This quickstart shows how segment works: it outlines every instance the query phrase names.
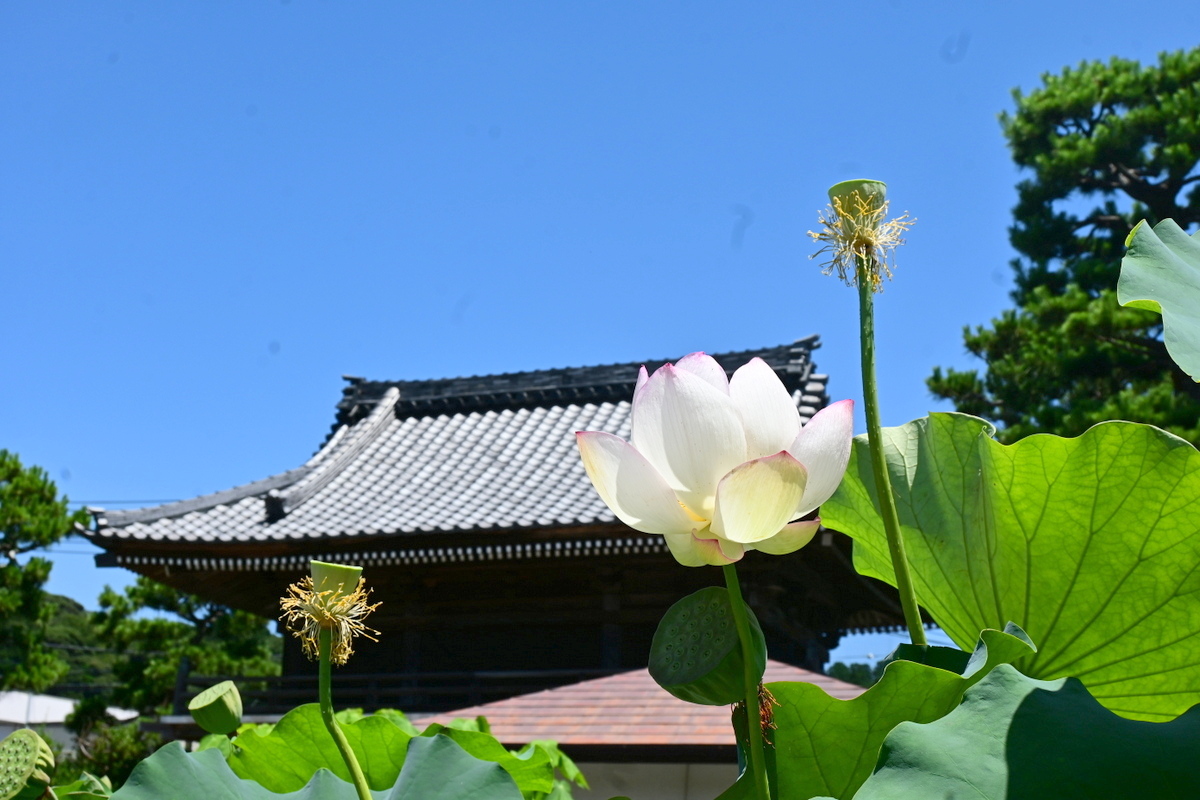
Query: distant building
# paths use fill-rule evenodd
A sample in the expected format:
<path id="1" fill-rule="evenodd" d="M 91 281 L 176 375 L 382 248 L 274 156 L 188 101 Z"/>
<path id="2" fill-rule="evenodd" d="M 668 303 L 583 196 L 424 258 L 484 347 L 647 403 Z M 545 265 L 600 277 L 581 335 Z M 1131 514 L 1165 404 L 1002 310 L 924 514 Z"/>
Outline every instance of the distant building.
<path id="1" fill-rule="evenodd" d="M 76 737 L 65 727 L 66 718 L 73 712 L 78 701 L 69 698 L 18 691 L 2 691 L 0 695 L 0 740 L 20 728 L 31 728 L 43 733 L 63 747 L 65 751 L 73 751 Z M 126 722 L 139 716 L 136 711 L 109 706 L 107 713 L 119 722 Z"/>
<path id="2" fill-rule="evenodd" d="M 127 568 L 182 590 L 266 617 L 277 618 L 281 593 L 306 572 L 309 558 L 362 564 L 380 608 L 369 621 L 383 633 L 378 644 L 364 641 L 338 681 L 364 691 L 352 704 L 397 706 L 410 710 L 449 709 L 577 680 L 590 674 L 645 666 L 651 637 L 665 609 L 690 591 L 722 582 L 720 570 L 678 566 L 659 537 L 634 532 L 616 520 L 592 488 L 578 457 L 573 432 L 598 429 L 628 437 L 632 393 L 640 361 L 622 364 L 423 381 L 373 381 L 348 377 L 332 431 L 311 459 L 295 469 L 226 491 L 157 507 L 122 511 L 92 510 L 95 526 L 83 534 L 106 551 L 96 563 Z M 818 672 L 843 632 L 889 628 L 903 623 L 892 589 L 853 572 L 847 537 L 823 531 L 810 546 L 783 558 L 750 552 L 739 566 L 748 600 L 762 622 L 772 658 Z M 816 336 L 778 347 L 714 355 L 729 372 L 756 355 L 775 368 L 806 420 L 827 403 L 827 376 L 816 373 L 812 359 Z M 288 636 L 283 665 L 285 678 L 315 671 Z"/>

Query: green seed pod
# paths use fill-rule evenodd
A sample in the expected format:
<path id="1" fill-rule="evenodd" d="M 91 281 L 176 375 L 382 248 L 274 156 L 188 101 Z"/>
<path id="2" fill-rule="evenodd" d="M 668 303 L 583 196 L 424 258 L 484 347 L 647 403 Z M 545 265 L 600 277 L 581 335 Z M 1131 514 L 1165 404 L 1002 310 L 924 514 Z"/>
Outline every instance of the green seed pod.
<path id="1" fill-rule="evenodd" d="M 188 704 L 188 709 L 196 723 L 209 733 L 218 734 L 230 734 L 240 726 L 243 709 L 242 699 L 235 684 L 231 681 L 223 681 L 208 688 L 196 695 Z"/>
<path id="2" fill-rule="evenodd" d="M 18 729 L 0 742 L 0 800 L 35 800 L 43 796 L 50 784 L 55 767 L 53 752 L 44 740 L 31 729 Z"/>
<path id="3" fill-rule="evenodd" d="M 313 589 L 317 592 L 332 591 L 338 594 L 350 594 L 355 590 L 362 572 L 362 567 L 324 562 L 313 560 L 310 564 L 310 571 L 313 583 Z"/>
<path id="4" fill-rule="evenodd" d="M 649 662 L 650 674 L 659 685 L 674 696 L 689 702 L 708 705 L 726 705 L 744 700 L 746 695 L 743 682 L 744 661 L 728 592 L 724 587 L 713 586 L 700 590 L 675 603 L 665 614 L 652 640 Z M 765 671 L 766 647 L 761 629 L 752 611 L 746 606 L 754 653 L 753 673 L 759 681 Z"/>
<path id="5" fill-rule="evenodd" d="M 887 184 L 883 182 L 869 179 L 855 179 L 837 183 L 827 191 L 831 202 L 839 198 L 843 204 L 851 202 L 855 192 L 863 199 L 877 206 L 886 200 Z M 877 197 L 873 202 L 868 199 L 873 197 Z"/>

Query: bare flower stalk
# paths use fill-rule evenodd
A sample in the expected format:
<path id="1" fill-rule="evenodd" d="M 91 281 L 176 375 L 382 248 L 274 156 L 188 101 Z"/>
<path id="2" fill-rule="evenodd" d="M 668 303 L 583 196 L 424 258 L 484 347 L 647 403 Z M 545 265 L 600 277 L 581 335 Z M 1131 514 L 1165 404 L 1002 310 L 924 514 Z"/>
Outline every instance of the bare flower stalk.
<path id="1" fill-rule="evenodd" d="M 927 642 L 908 562 L 894 495 L 883 450 L 875 363 L 874 294 L 882 290 L 884 276 L 891 280 L 895 248 L 904 243 L 901 235 L 916 221 L 904 216 L 887 221 L 886 183 L 857 179 L 837 184 L 829 190 L 831 204 L 819 218 L 824 230 L 808 234 L 823 246 L 812 258 L 829 253 L 829 261 L 822 265 L 824 274 L 831 274 L 836 269 L 839 278 L 859 291 L 861 368 L 868 439 L 880 513 L 886 534 L 897 588 L 910 638 L 914 645 L 926 646 Z"/>
<path id="2" fill-rule="evenodd" d="M 748 769 L 754 781 L 755 800 L 773 800 L 766 764 L 762 718 L 763 712 L 762 685 L 754 670 L 753 646 L 749 622 L 736 571 L 736 565 L 730 564 L 722 567 L 729 595 L 735 624 L 743 654 L 743 674 L 744 704 L 747 710 L 748 760 Z"/>
<path id="3" fill-rule="evenodd" d="M 337 721 L 333 707 L 331 685 L 331 664 L 344 665 L 353 652 L 352 638 L 361 635 L 374 641 L 379 632 L 364 626 L 363 619 L 380 605 L 367 603 L 369 592 L 364 590 L 365 581 L 360 577 L 361 568 L 313 561 L 312 575 L 288 587 L 288 595 L 281 599 L 282 617 L 293 634 L 300 639 L 306 656 L 319 664 L 319 702 L 322 719 L 346 765 L 359 800 L 373 800 L 369 786 L 355 754 Z M 347 585 L 354 586 L 353 590 L 345 591 Z"/>

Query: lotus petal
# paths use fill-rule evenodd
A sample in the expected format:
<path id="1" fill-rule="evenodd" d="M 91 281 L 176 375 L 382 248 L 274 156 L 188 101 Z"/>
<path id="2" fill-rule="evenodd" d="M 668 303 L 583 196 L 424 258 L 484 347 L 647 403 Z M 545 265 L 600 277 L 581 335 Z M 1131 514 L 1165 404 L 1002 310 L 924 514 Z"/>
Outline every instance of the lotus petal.
<path id="1" fill-rule="evenodd" d="M 674 368 L 687 371 L 703 379 L 708 383 L 725 394 L 729 393 L 730 381 L 723 367 L 713 358 L 702 352 L 697 352 L 688 355 L 677 361 Z"/>
<path id="2" fill-rule="evenodd" d="M 785 526 L 774 536 L 747 546 L 753 549 L 772 555 L 783 555 L 794 552 L 808 544 L 820 527 L 820 519 L 813 519 L 794 522 Z"/>
<path id="3" fill-rule="evenodd" d="M 683 508 L 668 484 L 647 460 L 631 446 L 619 437 L 604 432 L 577 432 L 577 442 L 586 471 L 601 498 L 621 521 L 640 532 L 660 534 L 690 532 L 696 524 Z"/>
<path id="4" fill-rule="evenodd" d="M 749 461 L 730 471 L 721 481 L 718 487 L 711 529 L 718 537 L 745 544 L 759 542 L 776 535 L 795 515 L 795 510 L 803 498 L 808 477 L 805 467 L 785 450 L 774 455 Z"/>
<path id="5" fill-rule="evenodd" d="M 636 380 L 633 398 L 634 398 L 633 403 L 637 404 L 637 398 L 649 378 L 648 371 L 644 365 L 639 368 L 638 376 Z"/>
<path id="6" fill-rule="evenodd" d="M 828 406 L 817 413 L 802 429 L 788 451 L 808 469 L 809 480 L 803 500 L 793 517 L 805 516 L 818 507 L 834 493 L 843 478 L 848 464 L 853 433 L 853 400 L 842 400 Z"/>
<path id="7" fill-rule="evenodd" d="M 744 460 L 745 442 L 740 416 L 729 397 L 692 372 L 668 364 L 653 373 L 634 400 L 633 410 L 632 446 L 653 465 L 685 504 L 696 513 L 710 520 L 717 485 L 723 476 Z"/>
<path id="8" fill-rule="evenodd" d="M 686 534 L 665 534 L 665 540 L 674 558 L 683 566 L 703 566 L 707 565 L 722 566 L 739 560 L 744 553 L 744 548 L 740 544 L 717 539 L 701 539 L 691 533 Z"/>
<path id="9" fill-rule="evenodd" d="M 797 407 L 776 373 L 765 361 L 757 357 L 736 370 L 729 384 L 729 394 L 741 417 L 747 446 L 745 459 L 757 459 L 791 447 L 801 430 L 801 423 Z"/>

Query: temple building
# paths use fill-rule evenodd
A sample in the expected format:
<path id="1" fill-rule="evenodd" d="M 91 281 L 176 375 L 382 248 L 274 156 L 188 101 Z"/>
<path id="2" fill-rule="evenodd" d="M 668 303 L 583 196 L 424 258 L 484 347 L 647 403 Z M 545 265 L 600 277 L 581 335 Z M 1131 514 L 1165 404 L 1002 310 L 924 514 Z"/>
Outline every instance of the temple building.
<path id="1" fill-rule="evenodd" d="M 279 598 L 312 559 L 361 564 L 375 600 L 383 604 L 369 621 L 381 634 L 379 643 L 364 642 L 338 679 L 345 686 L 361 675 L 365 694 L 356 704 L 443 711 L 644 665 L 657 621 L 672 603 L 701 587 L 723 583 L 719 568 L 686 568 L 674 561 L 661 538 L 632 531 L 615 518 L 594 491 L 579 460 L 574 431 L 602 430 L 628 438 L 632 394 L 639 366 L 655 369 L 662 360 L 437 380 L 379 381 L 348 377 L 332 429 L 309 462 L 288 471 L 225 491 L 156 507 L 117 511 L 92 509 L 93 527 L 82 534 L 107 552 L 96 557 L 98 565 L 123 567 L 184 591 L 272 619 L 279 616 Z M 844 632 L 891 628 L 903 622 L 893 589 L 854 573 L 847 537 L 823 530 L 808 547 L 785 557 L 749 552 L 739 565 L 744 591 L 764 628 L 772 659 L 818 672 Z M 827 376 L 816 373 L 811 354 L 819 345 L 815 335 L 783 346 L 714 355 L 729 373 L 754 356 L 764 359 L 782 379 L 805 421 L 827 403 Z M 287 636 L 283 664 L 284 677 L 314 674 L 294 639 Z"/>

